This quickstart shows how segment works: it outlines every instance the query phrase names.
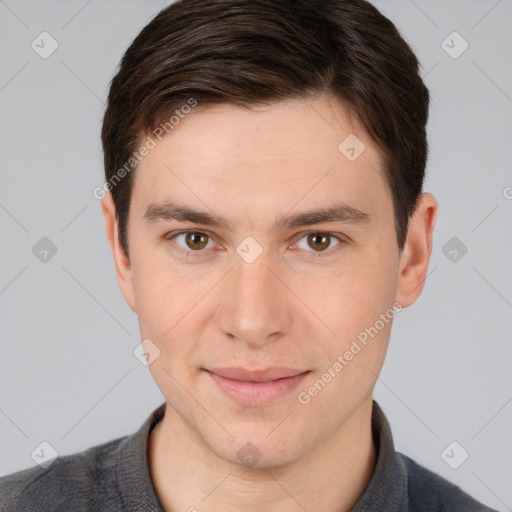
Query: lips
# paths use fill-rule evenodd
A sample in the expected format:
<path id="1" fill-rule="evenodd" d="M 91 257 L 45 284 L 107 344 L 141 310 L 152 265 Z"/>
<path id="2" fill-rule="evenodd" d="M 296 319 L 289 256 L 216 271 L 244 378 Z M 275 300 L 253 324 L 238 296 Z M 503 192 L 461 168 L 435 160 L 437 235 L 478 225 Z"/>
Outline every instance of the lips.
<path id="1" fill-rule="evenodd" d="M 288 395 L 296 388 L 309 372 L 290 368 L 275 367 L 262 370 L 249 370 L 242 368 L 217 368 L 207 371 L 208 375 L 215 381 L 220 391 L 231 400 L 239 404 L 250 407 L 260 407 L 268 405 Z"/>
<path id="2" fill-rule="evenodd" d="M 300 370 L 282 367 L 274 367 L 258 370 L 249 370 L 238 367 L 230 367 L 228 368 L 215 368 L 209 371 L 219 376 L 234 380 L 257 382 L 271 381 L 283 378 L 287 378 L 304 373 L 304 370 Z"/>

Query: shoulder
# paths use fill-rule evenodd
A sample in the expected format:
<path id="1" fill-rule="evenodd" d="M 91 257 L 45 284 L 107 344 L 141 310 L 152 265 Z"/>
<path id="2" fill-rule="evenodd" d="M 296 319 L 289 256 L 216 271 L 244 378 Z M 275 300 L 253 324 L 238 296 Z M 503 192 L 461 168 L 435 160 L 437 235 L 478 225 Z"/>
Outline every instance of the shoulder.
<path id="1" fill-rule="evenodd" d="M 477 501 L 459 487 L 437 474 L 420 465 L 409 457 L 401 453 L 397 452 L 397 456 L 400 458 L 406 469 L 407 479 L 408 500 L 410 509 L 425 512 L 429 511 L 436 512 L 493 512 L 493 510 Z"/>
<path id="2" fill-rule="evenodd" d="M 119 438 L 103 444 L 95 446 L 78 453 L 58 457 L 46 469 L 37 466 L 22 470 L 0 478 L 0 512 L 48 512 L 66 510 L 72 510 L 77 512 L 95 509 L 95 503 L 108 503 L 114 507 L 117 503 L 119 493 L 117 489 L 116 468 L 119 444 L 126 438 Z M 122 506 L 115 508 L 100 508 L 102 510 L 121 510 Z"/>

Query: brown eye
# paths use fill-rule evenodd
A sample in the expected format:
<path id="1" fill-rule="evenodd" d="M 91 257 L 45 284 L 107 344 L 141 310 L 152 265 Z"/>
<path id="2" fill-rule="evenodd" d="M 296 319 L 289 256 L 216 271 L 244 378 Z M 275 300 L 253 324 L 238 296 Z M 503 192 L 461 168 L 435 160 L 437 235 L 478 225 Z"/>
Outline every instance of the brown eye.
<path id="1" fill-rule="evenodd" d="M 210 236 L 202 232 L 194 231 L 184 231 L 173 234 L 170 234 L 165 237 L 167 241 L 172 241 L 173 245 L 173 248 L 183 253 L 188 253 L 189 255 L 193 252 L 206 254 L 208 249 L 210 249 L 215 245 Z"/>
<path id="2" fill-rule="evenodd" d="M 307 240 L 308 244 L 315 250 L 322 251 L 329 247 L 331 239 L 331 235 L 324 233 L 312 233 L 308 235 Z"/>
<path id="3" fill-rule="evenodd" d="M 328 232 L 307 232 L 302 234 L 302 236 L 295 245 L 298 248 L 309 253 L 314 256 L 327 256 L 334 252 L 336 246 L 348 243 L 340 237 Z"/>
<path id="4" fill-rule="evenodd" d="M 203 233 L 197 232 L 187 232 L 189 233 L 184 233 L 185 237 L 185 242 L 188 247 L 193 250 L 201 250 L 205 248 L 208 243 L 209 237 Z"/>

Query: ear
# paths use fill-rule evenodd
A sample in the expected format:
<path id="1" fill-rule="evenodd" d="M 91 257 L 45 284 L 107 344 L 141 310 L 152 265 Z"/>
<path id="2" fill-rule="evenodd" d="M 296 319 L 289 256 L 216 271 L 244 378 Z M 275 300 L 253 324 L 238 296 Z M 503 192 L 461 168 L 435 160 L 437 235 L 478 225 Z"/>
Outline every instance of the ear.
<path id="1" fill-rule="evenodd" d="M 415 302 L 422 292 L 432 251 L 432 238 L 437 215 L 437 200 L 430 194 L 425 193 L 420 195 L 417 201 L 415 211 L 409 222 L 406 241 L 400 257 L 397 288 L 395 300 L 403 307 L 409 306 Z"/>
<path id="2" fill-rule="evenodd" d="M 122 293 L 127 303 L 132 310 L 136 313 L 136 305 L 131 266 L 120 241 L 119 234 L 119 228 L 116 216 L 116 210 L 111 193 L 107 193 L 101 201 L 102 211 L 104 218 L 106 234 L 112 253 L 117 280 Z"/>

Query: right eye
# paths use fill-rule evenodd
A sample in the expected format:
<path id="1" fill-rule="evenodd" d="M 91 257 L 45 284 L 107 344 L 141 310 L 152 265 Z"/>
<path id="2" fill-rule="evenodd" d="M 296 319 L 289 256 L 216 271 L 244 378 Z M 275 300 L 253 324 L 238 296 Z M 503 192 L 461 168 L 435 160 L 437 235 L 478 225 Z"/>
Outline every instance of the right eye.
<path id="1" fill-rule="evenodd" d="M 189 253 L 194 252 L 206 252 L 202 249 L 213 247 L 212 246 L 208 247 L 208 241 L 215 245 L 210 236 L 200 231 L 187 230 L 166 236 L 166 240 L 173 240 L 176 245 L 182 250 Z M 182 245 L 177 241 L 181 239 Z"/>

